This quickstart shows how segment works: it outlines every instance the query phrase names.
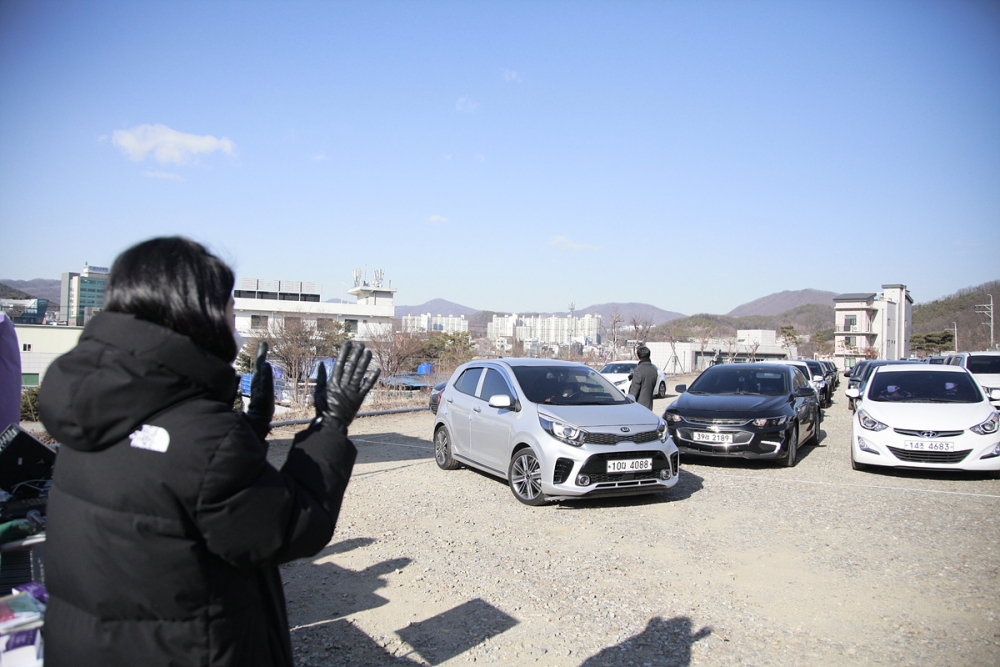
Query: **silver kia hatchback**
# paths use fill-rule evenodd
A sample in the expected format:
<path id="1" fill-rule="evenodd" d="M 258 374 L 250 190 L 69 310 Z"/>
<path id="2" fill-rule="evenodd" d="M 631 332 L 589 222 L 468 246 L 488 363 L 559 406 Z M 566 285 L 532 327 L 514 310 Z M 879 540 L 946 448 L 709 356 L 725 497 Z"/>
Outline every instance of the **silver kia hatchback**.
<path id="1" fill-rule="evenodd" d="M 625 396 L 596 371 L 582 364 L 551 360 L 514 358 L 474 361 L 458 367 L 441 393 L 434 428 L 435 459 L 440 469 L 453 470 L 464 464 L 507 479 L 514 496 L 522 503 L 536 506 L 548 500 L 657 493 L 673 487 L 678 481 L 679 455 L 662 418 Z"/>

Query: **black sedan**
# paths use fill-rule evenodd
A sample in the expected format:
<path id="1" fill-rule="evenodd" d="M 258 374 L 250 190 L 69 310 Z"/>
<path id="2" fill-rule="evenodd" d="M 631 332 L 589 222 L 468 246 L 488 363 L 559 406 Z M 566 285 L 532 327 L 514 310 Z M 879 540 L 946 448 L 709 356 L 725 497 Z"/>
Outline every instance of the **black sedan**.
<path id="1" fill-rule="evenodd" d="M 815 444 L 819 436 L 820 408 L 815 392 L 803 374 L 795 366 L 761 363 L 748 364 L 728 364 L 707 368 L 689 387 L 677 385 L 676 389 L 681 395 L 666 410 L 663 416 L 668 425 L 671 437 L 682 454 L 718 457 L 735 457 L 751 459 L 773 459 L 788 467 L 794 466 L 799 444 Z"/>

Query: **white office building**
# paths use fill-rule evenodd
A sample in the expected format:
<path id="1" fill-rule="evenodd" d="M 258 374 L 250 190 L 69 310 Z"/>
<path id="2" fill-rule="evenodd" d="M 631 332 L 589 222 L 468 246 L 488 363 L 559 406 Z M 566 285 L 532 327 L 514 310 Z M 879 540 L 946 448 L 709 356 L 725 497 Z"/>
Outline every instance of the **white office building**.
<path id="1" fill-rule="evenodd" d="M 396 289 L 383 286 L 381 280 L 370 283 L 355 279 L 355 286 L 347 292 L 356 298 L 356 303 L 330 303 L 321 301 L 318 287 L 315 283 L 244 278 L 238 281 L 234 295 L 237 330 L 246 337 L 267 331 L 273 327 L 298 322 L 320 329 L 336 324 L 343 325 L 359 340 L 369 340 L 374 336 L 391 331 L 394 314 L 393 296 Z"/>

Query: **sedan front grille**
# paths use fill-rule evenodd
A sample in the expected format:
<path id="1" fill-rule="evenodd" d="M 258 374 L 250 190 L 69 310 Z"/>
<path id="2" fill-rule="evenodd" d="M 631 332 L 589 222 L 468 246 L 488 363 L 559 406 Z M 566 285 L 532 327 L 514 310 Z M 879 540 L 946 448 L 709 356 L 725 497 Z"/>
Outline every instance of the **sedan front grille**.
<path id="1" fill-rule="evenodd" d="M 964 430 L 939 431 L 935 431 L 928 429 L 919 430 L 911 429 L 905 429 L 893 428 L 897 434 L 928 439 L 947 437 L 956 437 L 962 435 Z"/>
<path id="2" fill-rule="evenodd" d="M 684 420 L 692 424 L 712 426 L 742 426 L 748 424 L 750 420 L 744 419 L 705 418 L 688 417 L 684 417 Z"/>
<path id="3" fill-rule="evenodd" d="M 955 464 L 961 462 L 972 450 L 966 450 L 951 452 L 927 451 L 912 451 L 900 449 L 892 447 L 887 447 L 890 451 L 897 459 L 907 462 L 915 462 L 933 464 Z"/>
<path id="4" fill-rule="evenodd" d="M 585 437 L 585 443 L 591 444 L 610 445 L 616 445 L 621 442 L 627 441 L 639 444 L 654 441 L 660 438 L 658 431 L 654 430 L 633 434 L 624 435 L 605 433 L 592 433 L 588 432 Z"/>

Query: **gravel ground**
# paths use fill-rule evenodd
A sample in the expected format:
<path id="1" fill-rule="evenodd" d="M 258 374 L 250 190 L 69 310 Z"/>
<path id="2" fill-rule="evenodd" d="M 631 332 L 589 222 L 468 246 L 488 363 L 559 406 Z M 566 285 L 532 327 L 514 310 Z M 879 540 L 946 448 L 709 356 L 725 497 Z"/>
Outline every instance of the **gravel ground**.
<path id="1" fill-rule="evenodd" d="M 282 566 L 297 666 L 470 664 L 607 665 L 899 665 L 1000 665 L 1000 587 L 998 583 L 1000 481 L 976 475 L 852 471 L 849 462 L 850 417 L 842 387 L 824 422 L 819 446 L 804 448 L 794 469 L 745 462 L 684 459 L 679 485 L 665 494 L 614 500 L 561 502 L 533 508 L 519 504 L 502 481 L 468 469 L 441 471 L 433 461 L 430 412 L 357 419 L 350 431 L 360 455 L 332 543 L 314 558 Z M 291 430 L 272 435 L 272 458 L 279 464 L 287 451 Z M 660 413 L 673 398 L 655 401 Z"/>

